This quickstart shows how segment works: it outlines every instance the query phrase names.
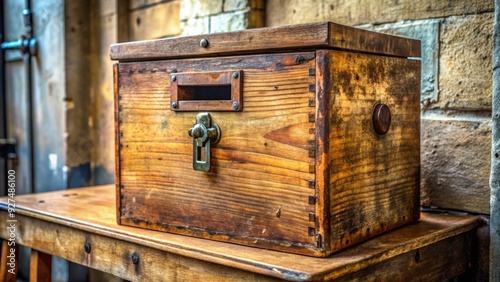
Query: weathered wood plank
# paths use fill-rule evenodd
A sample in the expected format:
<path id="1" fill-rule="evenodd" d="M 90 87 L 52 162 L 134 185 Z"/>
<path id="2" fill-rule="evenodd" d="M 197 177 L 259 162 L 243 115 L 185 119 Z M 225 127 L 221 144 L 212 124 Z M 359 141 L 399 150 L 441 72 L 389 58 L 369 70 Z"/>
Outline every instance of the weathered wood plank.
<path id="1" fill-rule="evenodd" d="M 163 2 L 168 2 L 173 0 L 128 0 L 128 8 L 129 10 L 133 10 L 137 9 L 146 8 L 146 7 L 156 5 Z"/>
<path id="2" fill-rule="evenodd" d="M 132 41 L 154 39 L 171 36 L 175 36 L 180 34 L 180 23 L 179 12 L 180 6 L 179 1 L 172 1 L 168 2 L 162 3 L 146 8 L 129 12 L 129 40 Z"/>
<path id="3" fill-rule="evenodd" d="M 315 122 L 309 120 L 309 114 L 314 113 L 314 108 L 309 106 L 309 100 L 316 96 L 309 88 L 315 83 L 315 77 L 309 75 L 310 69 L 315 67 L 314 53 L 297 53 L 195 60 L 182 60 L 119 64 L 119 97 L 118 114 L 120 151 L 119 156 L 120 180 L 120 223 L 129 225 L 253 245 L 270 246 L 281 240 L 280 249 L 287 250 L 294 248 L 301 249 L 303 244 L 314 246 L 315 237 L 308 233 L 315 223 L 309 220 L 309 212 L 314 213 L 315 206 L 308 203 L 309 196 L 314 194 L 308 183 L 314 179 L 314 172 L 309 171 L 314 159 L 309 154 L 309 150 L 314 148 L 314 134 L 309 133 Z M 218 143 L 212 146 L 211 173 L 205 173 L 192 170 L 193 139 L 186 133 L 195 121 L 196 113 L 186 112 L 177 112 L 170 110 L 170 75 L 174 69 L 179 74 L 185 72 L 199 72 L 242 69 L 243 112 L 211 112 L 212 121 L 220 126 L 222 137 Z"/>
<path id="4" fill-rule="evenodd" d="M 459 240 L 446 240 L 480 226 L 478 218 L 436 214 L 424 214 L 419 222 L 393 231 L 326 258 L 317 258 L 277 252 L 189 237 L 117 225 L 114 214 L 114 185 L 99 187 L 85 188 L 56 192 L 18 196 L 16 202 L 18 209 L 16 218 L 23 228 L 19 230 L 18 242 L 23 245 L 85 265 L 115 274 L 129 280 L 157 281 L 153 278 L 163 275 L 167 277 L 192 277 L 205 273 L 211 277 L 218 275 L 244 280 L 262 278 L 256 274 L 288 280 L 313 280 L 322 281 L 335 277 L 342 277 L 406 253 L 413 255 L 415 251 L 444 240 L 455 244 Z M 7 198 L 0 198 L 0 222 L 7 220 Z M 133 263 L 131 257 L 135 251 L 139 253 L 139 263 L 137 267 Z M 91 243 L 91 254 L 84 253 L 84 245 L 87 240 Z M 0 238 L 8 238 L 8 231 L 4 227 L 0 231 Z M 445 258 L 447 265 L 454 262 Z M 393 269 L 395 275 L 401 269 Z M 442 271 L 446 271 L 447 266 L 443 266 Z"/>
<path id="5" fill-rule="evenodd" d="M 32 249 L 30 257 L 30 282 L 51 282 L 51 276 L 52 256 L 46 253 L 42 252 Z"/>
<path id="6" fill-rule="evenodd" d="M 420 143 L 420 61 L 381 56 L 371 56 L 364 54 L 332 51 L 329 57 L 332 66 L 329 81 L 334 81 L 331 90 L 326 96 L 330 126 L 325 130 L 329 130 L 328 166 L 330 173 L 330 207 L 331 247 L 336 250 L 401 225 L 417 220 L 419 215 Z M 390 108 L 392 119 L 389 130 L 386 135 L 378 135 L 374 130 L 372 116 L 375 106 L 378 102 L 385 104 Z"/>
<path id="7" fill-rule="evenodd" d="M 427 246 L 422 248 L 405 253 L 383 262 L 366 268 L 362 270 L 345 276 L 335 281 L 417 281 L 445 281 L 453 278 L 470 269 L 472 263 L 472 259 L 470 253 L 473 234 L 469 232 L 452 237 Z"/>
<path id="8" fill-rule="evenodd" d="M 195 280 L 210 281 L 257 281 L 276 281 L 275 279 L 220 265 L 166 252 L 153 248 L 149 244 L 143 245 L 120 241 L 115 238 L 98 235 L 64 226 L 27 217 L 19 216 L 19 221 L 25 226 L 20 235 L 19 240 L 25 246 L 37 247 L 45 252 L 58 256 L 75 263 L 112 274 L 130 281 L 191 281 Z M 46 259 L 40 260 L 33 257 L 41 253 L 33 250 L 31 260 L 30 281 L 51 281 L 46 279 L 39 279 L 48 276 L 42 276 L 39 270 L 43 270 L 43 265 L 38 264 L 38 268 L 34 264 L 34 260 L 42 264 L 51 261 Z M 90 246 L 90 253 L 86 253 L 84 246 L 88 242 Z M 37 236 L 37 234 L 44 234 L 44 236 Z"/>
<path id="9" fill-rule="evenodd" d="M 19 247 L 14 245 L 15 246 L 9 246 L 9 242 L 13 241 L 8 241 L 10 238 L 10 234 L 4 234 L 7 235 L 1 238 L 5 239 L 1 241 L 0 276 L 0 280 L 7 282 L 15 282 L 17 278 L 19 259 Z M 11 252 L 11 249 L 14 249 L 14 252 Z M 12 259 L 12 253 L 14 257 Z M 8 221 L 3 221 L 6 222 Z"/>
<path id="10" fill-rule="evenodd" d="M 96 54 L 95 59 L 91 61 L 91 70 L 92 78 L 91 91 L 96 94 L 93 96 L 92 117 L 92 131 L 84 138 L 88 138 L 88 144 L 93 144 L 92 158 L 93 170 L 93 184 L 109 184 L 114 182 L 114 142 L 113 108 L 114 102 L 113 100 L 112 69 L 113 62 L 109 61 L 109 46 L 113 43 L 117 43 L 119 39 L 124 39 L 123 28 L 118 24 L 123 23 L 123 8 L 117 9 L 119 4 L 122 4 L 122 0 L 114 0 L 112 1 L 99 1 L 102 2 L 110 2 L 107 5 L 114 9 L 109 13 L 104 15 L 96 14 L 97 11 L 93 11 L 91 24 L 93 25 L 92 30 L 96 30 L 96 36 L 100 39 L 91 41 L 91 54 Z"/>
<path id="11" fill-rule="evenodd" d="M 387 35 L 340 25 L 328 22 L 319 23 L 258 29 L 252 29 L 243 31 L 162 39 L 154 41 L 131 42 L 111 45 L 110 49 L 111 59 L 123 61 L 132 61 L 188 57 L 212 56 L 219 55 L 256 53 L 265 51 L 313 48 L 336 48 L 406 57 L 420 57 L 420 42 L 415 40 Z M 199 41 L 204 38 L 208 40 L 209 44 L 206 48 L 200 46 Z M 349 34 L 349 40 L 345 40 Z"/>

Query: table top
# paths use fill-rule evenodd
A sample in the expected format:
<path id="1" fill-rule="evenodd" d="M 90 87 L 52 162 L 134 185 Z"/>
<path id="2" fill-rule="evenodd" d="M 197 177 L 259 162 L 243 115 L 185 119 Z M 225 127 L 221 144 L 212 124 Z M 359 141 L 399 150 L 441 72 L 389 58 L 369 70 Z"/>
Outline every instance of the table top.
<path id="1" fill-rule="evenodd" d="M 325 258 L 317 258 L 255 248 L 161 232 L 117 225 L 116 221 L 115 190 L 114 185 L 106 185 L 35 194 L 15 196 L 16 213 L 22 215 L 109 237 L 192 258 L 288 280 L 318 280 L 336 278 L 378 263 L 410 251 L 418 249 L 476 228 L 481 224 L 480 220 L 474 217 L 444 214 L 422 213 L 420 221 L 392 231 Z M 7 210 L 7 198 L 0 199 L 0 210 Z"/>

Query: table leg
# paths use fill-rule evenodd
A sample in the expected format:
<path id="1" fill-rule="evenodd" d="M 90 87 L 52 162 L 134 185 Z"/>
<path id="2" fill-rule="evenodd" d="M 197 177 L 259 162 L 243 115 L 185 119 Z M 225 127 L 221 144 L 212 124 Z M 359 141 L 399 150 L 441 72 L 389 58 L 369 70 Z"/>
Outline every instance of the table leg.
<path id="1" fill-rule="evenodd" d="M 30 282 L 51 282 L 51 278 L 52 256 L 48 254 L 32 249 L 30 259 Z"/>
<path id="2" fill-rule="evenodd" d="M 18 267 L 18 261 L 19 251 L 17 245 L 13 246 L 8 245 L 10 241 L 5 240 L 1 240 L 1 248 L 0 271 L 0 281 L 11 282 L 15 282 L 17 277 Z"/>

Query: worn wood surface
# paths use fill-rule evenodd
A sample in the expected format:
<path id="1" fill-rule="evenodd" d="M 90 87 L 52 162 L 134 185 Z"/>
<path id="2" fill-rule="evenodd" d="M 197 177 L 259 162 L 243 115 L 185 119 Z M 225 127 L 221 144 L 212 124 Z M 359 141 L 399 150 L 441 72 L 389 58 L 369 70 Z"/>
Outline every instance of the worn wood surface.
<path id="1" fill-rule="evenodd" d="M 328 53 L 331 67 L 330 73 L 327 79 L 332 82 L 330 93 L 326 94 L 329 124 L 326 129 L 328 138 L 328 158 L 330 205 L 330 232 L 331 248 L 335 250 L 381 233 L 403 224 L 417 220 L 419 215 L 420 143 L 420 62 L 416 60 L 334 51 Z M 388 133 L 384 135 L 378 135 L 373 128 L 372 112 L 377 103 L 387 104 L 391 112 L 392 120 Z"/>
<path id="2" fill-rule="evenodd" d="M 128 24 L 124 24 L 125 17 L 128 22 L 128 13 L 124 13 L 123 6 L 127 2 L 123 0 L 117 0 L 101 1 L 93 0 L 97 2 L 91 6 L 91 28 L 93 32 L 93 38 L 99 38 L 91 41 L 91 54 L 95 54 L 92 58 L 90 67 L 91 77 L 91 89 L 92 95 L 91 115 L 92 131 L 86 136 L 82 137 L 82 143 L 88 146 L 92 144 L 93 183 L 97 185 L 110 184 L 114 182 L 114 137 L 113 111 L 114 101 L 112 79 L 113 71 L 112 67 L 113 63 L 109 59 L 109 48 L 110 44 L 120 42 L 119 40 L 127 40 L 128 31 Z"/>
<path id="3" fill-rule="evenodd" d="M 52 281 L 51 276 L 52 256 L 46 253 L 40 252 L 32 248 L 30 258 L 30 282 L 48 282 Z"/>
<path id="4" fill-rule="evenodd" d="M 128 0 L 128 7 L 126 7 L 130 10 L 133 10 L 142 9 L 146 8 L 150 6 L 158 5 L 165 2 L 169 2 L 172 0 Z"/>
<path id="5" fill-rule="evenodd" d="M 408 265 L 410 268 L 381 267 L 376 275 L 383 277 L 395 277 L 402 271 L 418 276 L 422 271 L 418 264 L 408 263 L 408 259 L 415 255 L 416 250 L 421 251 L 422 261 L 433 260 L 436 267 L 428 270 L 449 277 L 466 269 L 468 257 L 464 255 L 445 257 L 439 262 L 432 253 L 456 249 L 461 253 L 464 233 L 479 226 L 480 222 L 477 218 L 440 214 L 424 214 L 418 223 L 405 226 L 326 258 L 316 258 L 265 250 L 172 234 L 117 225 L 114 216 L 114 187 L 110 185 L 65 191 L 19 196 L 16 199 L 18 210 L 16 219 L 24 227 L 18 230 L 18 242 L 23 245 L 101 270 L 109 272 L 129 280 L 138 281 L 163 281 L 165 277 L 184 281 L 202 274 L 209 281 L 262 280 L 262 275 L 293 281 L 309 280 L 320 281 L 339 278 L 379 264 L 384 266 L 384 261 L 391 261 L 389 265 Z M 7 198 L 0 198 L 0 220 L 7 220 Z M 139 260 L 138 266 L 133 264 L 131 257 L 134 252 L 138 252 Z M 92 246 L 90 254 L 85 253 L 84 245 L 87 240 Z M 8 238 L 7 229 L 1 228 L 0 235 L 3 239 Z M 366 277 L 366 272 L 360 272 L 359 276 L 349 277 Z"/>
<path id="6" fill-rule="evenodd" d="M 180 5 L 179 1 L 170 1 L 163 3 L 159 3 L 140 9 L 134 10 L 129 12 L 128 22 L 129 26 L 129 40 L 131 41 L 155 39 L 165 37 L 179 35 L 180 33 L 180 22 L 179 13 Z M 139 1 L 131 1 L 130 5 L 134 4 Z"/>
<path id="7" fill-rule="evenodd" d="M 310 132 L 314 125 L 314 107 L 310 107 L 310 100 L 316 96 L 313 88 L 316 78 L 309 72 L 315 68 L 315 53 L 296 53 L 259 56 L 232 57 L 196 60 L 181 60 L 118 64 L 118 100 L 117 111 L 119 143 L 118 167 L 120 196 L 119 220 L 123 224 L 227 241 L 300 252 L 304 247 L 309 248 L 306 252 L 316 252 L 316 238 L 311 232 L 316 223 L 310 219 L 310 214 L 314 215 L 315 205 L 309 203 L 309 196 L 314 196 L 314 168 L 314 134 Z M 196 113 L 170 111 L 170 75 L 174 69 L 176 73 L 233 70 L 243 69 L 243 112 L 211 112 L 212 121 L 220 126 L 222 139 L 212 147 L 211 173 L 206 173 L 192 170 L 193 141 L 186 131 L 195 123 Z"/>
<path id="8" fill-rule="evenodd" d="M 88 142 L 90 130 L 88 118 L 91 115 L 90 110 L 90 89 L 91 85 L 89 82 L 91 77 L 89 57 L 91 32 L 90 27 L 90 8 L 87 2 L 79 1 L 67 1 L 65 4 L 65 11 L 66 19 L 64 25 L 64 29 L 65 53 L 59 55 L 64 58 L 65 78 L 65 95 L 64 99 L 65 113 L 65 131 L 67 135 L 64 139 L 66 144 L 65 152 L 66 156 L 66 161 L 65 165 L 69 167 L 68 182 L 68 187 L 80 187 L 88 185 L 90 178 L 91 150 Z"/>
<path id="9" fill-rule="evenodd" d="M 324 256 L 419 218 L 419 151 L 420 105 L 419 92 L 420 62 L 403 58 L 328 50 L 319 50 L 315 53 L 287 53 L 266 55 L 126 63 L 118 64 L 115 83 L 117 92 L 116 119 L 118 126 L 117 182 L 119 191 L 118 221 L 122 224 L 316 256 Z M 211 112 L 213 122 L 221 126 L 222 138 L 212 149 L 211 173 L 192 171 L 192 140 L 186 133 L 195 121 L 195 114 L 181 112 L 188 110 L 207 111 L 222 110 L 220 101 L 194 101 L 196 108 L 186 108 L 177 97 L 178 86 L 198 82 L 205 86 L 219 80 L 226 83 L 235 81 L 230 74 L 236 70 L 241 70 L 237 80 L 242 81 L 242 113 Z M 372 112 L 377 103 L 388 104 L 393 116 L 388 135 L 377 135 L 373 127 Z M 235 100 L 223 101 L 230 107 Z M 227 76 L 220 76 L 222 69 Z"/>
<path id="10" fill-rule="evenodd" d="M 15 282 L 16 280 L 19 269 L 18 263 L 19 259 L 19 246 L 9 246 L 9 242 L 11 242 L 7 240 L 10 239 L 10 234 L 5 234 L 1 242 L 0 275 L 0 281 L 11 282 Z M 9 271 L 11 262 L 10 258 L 7 257 L 11 255 L 10 249 L 14 247 L 14 257 L 15 255 L 14 262 L 14 275 Z"/>
<path id="11" fill-rule="evenodd" d="M 468 269 L 470 264 L 474 263 L 471 253 L 471 245 L 474 237 L 472 232 L 461 234 L 425 247 L 421 248 L 399 255 L 392 259 L 366 268 L 358 272 L 347 275 L 335 281 L 407 281 L 445 281 L 461 274 Z"/>
<path id="12" fill-rule="evenodd" d="M 382 34 L 354 28 L 328 22 L 247 30 L 242 31 L 225 33 L 163 39 L 152 41 L 131 42 L 111 45 L 110 49 L 111 59 L 123 61 L 133 61 L 172 58 L 209 56 L 256 53 L 266 51 L 313 48 L 339 48 L 357 51 L 407 57 L 420 57 L 420 42 L 415 40 Z M 200 47 L 199 41 L 204 38 L 210 42 L 207 48 Z"/>

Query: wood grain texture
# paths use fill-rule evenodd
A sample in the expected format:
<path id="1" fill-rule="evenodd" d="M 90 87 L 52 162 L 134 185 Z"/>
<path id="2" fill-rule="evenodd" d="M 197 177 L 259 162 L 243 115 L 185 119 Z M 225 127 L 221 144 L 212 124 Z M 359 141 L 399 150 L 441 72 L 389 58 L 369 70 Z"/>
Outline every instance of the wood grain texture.
<path id="1" fill-rule="evenodd" d="M 205 277 L 221 277 L 222 281 L 239 279 L 247 281 L 263 279 L 261 274 L 289 281 L 322 281 L 343 277 L 407 253 L 411 256 L 419 249 L 423 258 L 431 257 L 422 252 L 427 245 L 431 251 L 437 242 L 446 241 L 453 245 L 449 249 L 461 248 L 457 240 L 451 238 L 477 228 L 481 222 L 478 218 L 439 214 L 423 214 L 419 222 L 392 231 L 327 258 L 317 258 L 277 252 L 166 233 L 117 225 L 115 221 L 114 186 L 106 186 L 83 188 L 46 193 L 17 196 L 16 203 L 18 208 L 16 218 L 23 228 L 18 229 L 18 240 L 19 244 L 117 275 L 128 280 L 139 281 L 163 281 L 162 276 L 184 281 L 190 277 L 207 273 Z M 7 198 L 0 198 L 0 221 L 4 222 L 8 219 L 7 206 Z M 439 267 L 441 272 L 446 273 L 456 262 L 445 256 Z M 410 268 L 403 270 L 417 276 L 421 274 L 421 269 L 410 263 Z M 136 268 L 131 261 L 131 255 L 135 251 L 139 253 L 139 264 Z M 92 252 L 87 256 L 83 246 L 87 240 L 92 244 Z M 398 268 L 384 268 L 392 276 L 402 271 Z M 7 229 L 0 228 L 0 237 L 6 239 L 9 235 Z M 394 265 L 404 265 L 407 256 L 403 256 L 403 262 L 394 262 Z M 214 279 L 205 281 L 219 281 Z"/>
<path id="2" fill-rule="evenodd" d="M 328 166 L 330 173 L 330 234 L 332 250 L 337 250 L 356 243 L 372 236 L 409 222 L 415 221 L 419 218 L 420 140 L 420 104 L 419 100 L 420 70 L 420 61 L 399 58 L 335 51 L 331 51 L 330 56 L 332 67 L 329 80 L 334 82 L 326 102 L 329 106 L 329 131 Z M 392 113 L 392 121 L 388 134 L 378 136 L 373 127 L 372 115 L 375 105 L 381 103 L 386 104 Z"/>
<path id="3" fill-rule="evenodd" d="M 172 38 L 150 41 L 133 42 L 110 45 L 111 60 L 131 61 L 189 57 L 194 57 L 256 53 L 266 51 L 266 52 L 279 50 L 327 48 L 339 48 L 357 51 L 407 57 L 420 57 L 420 41 L 357 29 L 329 22 L 277 27 L 252 29 L 243 31 Z M 199 43 L 202 38 L 209 40 L 209 47 L 203 48 Z"/>
<path id="4" fill-rule="evenodd" d="M 40 252 L 32 248 L 30 258 L 30 282 L 51 282 L 51 276 L 52 256 L 46 253 Z"/>
<path id="5" fill-rule="evenodd" d="M 120 216 L 119 221 L 123 224 L 226 241 L 299 252 L 304 249 L 308 252 L 316 252 L 316 237 L 311 233 L 315 226 L 309 219 L 309 213 L 315 213 L 315 206 L 309 203 L 309 197 L 314 195 L 314 189 L 309 188 L 309 181 L 315 178 L 311 165 L 315 163 L 309 152 L 314 149 L 314 135 L 309 133 L 314 126 L 314 108 L 309 106 L 309 101 L 316 96 L 310 88 L 315 82 L 315 77 L 308 74 L 315 66 L 315 53 L 296 53 L 254 56 L 130 63 L 123 63 L 118 66 L 119 83 L 118 116 L 120 150 L 119 154 Z M 170 76 L 173 70 L 177 73 L 190 72 L 223 71 L 242 69 L 244 112 L 211 112 L 212 121 L 220 126 L 222 139 L 212 147 L 211 173 L 205 173 L 192 170 L 192 138 L 186 133 L 195 121 L 196 113 L 170 111 Z"/>
<path id="6" fill-rule="evenodd" d="M 119 77 L 119 71 L 118 64 L 113 64 L 113 80 L 114 102 L 114 116 L 115 150 L 115 181 L 116 197 L 115 201 L 116 205 L 116 215 L 119 215 L 121 207 L 120 184 L 121 175 L 120 173 L 121 169 L 120 164 L 120 139 L 121 133 L 120 129 L 119 104 L 119 100 L 121 99 L 119 95 L 119 84 L 120 86 Z M 116 216 L 117 224 L 121 224 L 121 220 L 120 216 Z"/>
<path id="7" fill-rule="evenodd" d="M 391 229 L 418 219 L 419 177 L 419 133 L 420 123 L 419 84 L 420 62 L 401 58 L 319 49 L 316 54 L 311 52 L 127 63 L 120 63 L 117 70 L 119 95 L 116 115 L 119 139 L 117 194 L 120 198 L 118 221 L 122 224 L 315 256 L 325 256 Z M 240 113 L 211 112 L 213 122 L 221 126 L 222 138 L 212 149 L 212 173 L 192 171 L 192 139 L 185 133 L 195 121 L 195 113 L 172 112 L 171 98 L 176 96 L 176 84 L 182 84 L 193 73 L 211 72 L 219 81 L 221 71 L 231 72 L 241 70 L 244 111 Z M 391 129 L 387 135 L 376 135 L 372 122 L 373 108 L 379 103 L 387 104 L 393 113 Z M 213 101 L 208 101 L 206 111 L 212 111 Z M 178 81 L 171 82 L 172 73 L 178 74 Z M 343 35 L 333 40 L 345 41 Z"/>
<path id="8" fill-rule="evenodd" d="M 179 35 L 181 31 L 180 28 L 180 22 L 179 13 L 180 5 L 179 1 L 169 1 L 171 2 L 159 3 L 142 9 L 131 11 L 128 18 L 128 22 L 129 40 L 131 41 L 155 39 L 165 37 Z"/>
<path id="9" fill-rule="evenodd" d="M 1 243 L 0 274 L 0 281 L 11 282 L 15 282 L 17 278 L 18 269 L 19 269 L 18 265 L 19 253 L 19 246 L 9 246 L 9 242 L 11 242 L 7 240 L 10 239 L 10 234 L 5 234 Z M 10 271 L 9 273 L 10 265 L 7 264 L 12 262 L 8 257 L 11 253 L 11 248 L 15 249 L 13 253 L 15 257 L 14 260 L 15 267 L 14 268 L 14 275 Z M 6 218 L 4 222 L 8 222 Z"/>
<path id="10" fill-rule="evenodd" d="M 331 245 L 330 230 L 330 200 L 330 185 L 329 140 L 330 119 L 329 112 L 331 109 L 330 105 L 326 102 L 332 93 L 331 71 L 334 63 L 331 57 L 331 52 L 327 50 L 318 50 L 316 53 L 316 65 L 315 69 L 316 81 L 316 99 L 315 108 L 316 118 L 315 116 L 316 124 L 315 132 L 316 140 L 316 158 L 315 162 L 316 170 L 315 187 L 317 200 L 316 207 L 316 232 L 322 236 L 320 242 L 324 250 L 328 252 L 332 249 Z"/>
<path id="11" fill-rule="evenodd" d="M 470 252 L 473 234 L 470 232 L 455 236 L 428 246 L 400 255 L 376 265 L 368 267 L 358 272 L 347 275 L 335 281 L 417 281 L 444 281 L 458 276 L 469 269 L 473 262 Z"/>

